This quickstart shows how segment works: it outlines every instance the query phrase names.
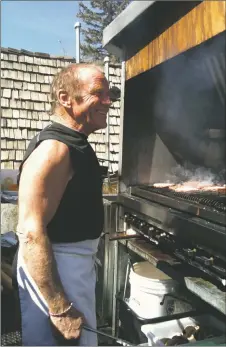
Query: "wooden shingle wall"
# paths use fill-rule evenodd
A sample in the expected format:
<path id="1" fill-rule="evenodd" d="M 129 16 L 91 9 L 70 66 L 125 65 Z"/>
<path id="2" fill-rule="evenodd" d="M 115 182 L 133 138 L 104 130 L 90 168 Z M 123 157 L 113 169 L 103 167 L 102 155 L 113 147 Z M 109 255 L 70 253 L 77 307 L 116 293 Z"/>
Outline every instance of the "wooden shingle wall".
<path id="1" fill-rule="evenodd" d="M 50 118 L 49 112 L 50 108 L 49 100 L 50 84 L 54 74 L 63 67 L 67 66 L 73 59 L 56 58 L 51 57 L 47 54 L 35 54 L 31 52 L 7 49 L 2 48 L 1 51 L 1 168 L 13 169 L 17 169 L 23 157 L 25 150 L 31 138 L 38 132 L 49 124 Z"/>
<path id="2" fill-rule="evenodd" d="M 49 114 L 50 108 L 49 99 L 50 85 L 55 74 L 62 68 L 75 61 L 73 58 L 61 57 L 56 57 L 41 53 L 35 53 L 22 50 L 9 49 L 1 48 L 1 169 L 17 169 L 19 166 L 30 139 L 46 126 L 49 124 L 51 118 Z M 112 106 L 109 113 L 110 154 L 111 162 L 109 166 L 110 171 L 116 171 L 118 167 L 119 137 L 119 132 L 120 106 L 119 102 L 115 102 Z M 103 130 L 90 135 L 89 139 L 99 158 L 106 159 L 106 134 L 107 130 Z M 121 70 L 120 66 L 111 66 L 109 70 L 109 77 L 110 85 L 116 85 L 120 88 L 120 74 Z M 104 160 L 101 164 L 108 165 Z"/>

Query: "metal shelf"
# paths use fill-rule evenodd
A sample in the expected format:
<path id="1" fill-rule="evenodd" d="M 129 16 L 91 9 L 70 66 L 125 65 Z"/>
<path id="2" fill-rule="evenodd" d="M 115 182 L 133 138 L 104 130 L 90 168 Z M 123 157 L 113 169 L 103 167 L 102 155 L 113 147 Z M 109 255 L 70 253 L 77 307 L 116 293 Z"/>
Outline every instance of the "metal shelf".
<path id="1" fill-rule="evenodd" d="M 131 240 L 127 241 L 123 240 L 120 240 L 119 243 L 127 247 L 142 258 L 148 261 L 152 264 L 157 267 L 162 271 L 167 273 L 171 277 L 170 271 L 171 269 L 173 274 L 177 273 L 176 266 L 182 264 L 174 258 L 169 255 L 163 253 L 156 247 L 150 244 L 145 240 Z M 219 290 L 215 285 L 210 282 L 198 277 L 184 277 L 180 274 L 178 274 L 178 278 L 182 277 L 184 281 L 183 282 L 187 289 L 196 296 L 216 309 L 221 313 L 226 314 L 226 308 L 225 304 L 226 300 L 226 292 Z"/>
<path id="2" fill-rule="evenodd" d="M 145 240 L 139 240 L 141 239 L 137 240 L 130 240 L 128 241 L 124 240 L 120 240 L 119 242 L 133 251 L 141 257 L 145 259 L 155 266 L 157 266 L 159 262 L 165 262 L 170 265 L 176 265 L 180 264 L 180 262 L 171 256 L 164 253 L 156 247 L 149 243 Z"/>

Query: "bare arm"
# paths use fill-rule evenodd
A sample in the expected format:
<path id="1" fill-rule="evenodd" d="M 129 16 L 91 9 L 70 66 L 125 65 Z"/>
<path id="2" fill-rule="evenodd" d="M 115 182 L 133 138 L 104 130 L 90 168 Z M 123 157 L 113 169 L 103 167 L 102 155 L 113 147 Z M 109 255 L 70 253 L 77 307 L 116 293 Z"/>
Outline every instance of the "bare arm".
<path id="1" fill-rule="evenodd" d="M 48 305 L 50 312 L 59 314 L 63 312 L 68 308 L 70 303 L 64 291 L 57 269 L 51 245 L 46 232 L 47 226 L 56 212 L 69 180 L 73 174 L 70 159 L 69 148 L 65 145 L 55 140 L 46 140 L 32 153 L 25 163 L 21 176 L 19 190 L 19 209 L 18 232 L 23 235 L 20 238 L 20 246 L 23 258 L 30 274 L 42 294 Z M 82 323 L 84 319 L 83 315 L 73 307 L 64 316 L 58 317 L 49 316 L 56 330 L 66 339 L 74 339 L 80 337 Z"/>
<path id="2" fill-rule="evenodd" d="M 18 231 L 24 235 L 20 243 L 23 257 L 29 272 L 39 288 L 49 307 L 50 311 L 56 313 L 61 312 L 69 306 L 69 302 L 64 292 L 57 270 L 50 242 L 46 233 L 46 227 L 54 215 L 57 209 L 68 182 L 72 174 L 69 151 L 67 146 L 55 140 L 47 140 L 40 144 L 38 148 L 32 153 L 25 164 L 21 175 L 19 191 L 19 214 Z"/>

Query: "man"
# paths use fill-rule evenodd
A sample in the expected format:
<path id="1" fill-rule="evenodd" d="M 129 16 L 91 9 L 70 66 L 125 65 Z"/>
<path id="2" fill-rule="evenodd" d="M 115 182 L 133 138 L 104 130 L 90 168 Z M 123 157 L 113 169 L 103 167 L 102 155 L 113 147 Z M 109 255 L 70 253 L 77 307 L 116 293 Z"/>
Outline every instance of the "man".
<path id="1" fill-rule="evenodd" d="M 87 140 L 88 135 L 97 129 L 106 128 L 106 117 L 110 104 L 108 82 L 98 67 L 87 64 L 71 64 L 56 75 L 52 85 L 52 106 L 54 117 L 54 122 L 38 134 L 30 143 L 20 168 L 19 181 L 19 217 L 18 221 L 19 249 L 17 263 L 17 280 L 19 292 L 22 324 L 22 335 L 23 345 L 65 345 L 68 340 L 79 338 L 79 345 L 97 345 L 97 335 L 81 328 L 84 322 L 92 328 L 96 328 L 95 301 L 95 276 L 94 259 L 103 225 L 102 183 L 99 165 L 95 154 Z"/>

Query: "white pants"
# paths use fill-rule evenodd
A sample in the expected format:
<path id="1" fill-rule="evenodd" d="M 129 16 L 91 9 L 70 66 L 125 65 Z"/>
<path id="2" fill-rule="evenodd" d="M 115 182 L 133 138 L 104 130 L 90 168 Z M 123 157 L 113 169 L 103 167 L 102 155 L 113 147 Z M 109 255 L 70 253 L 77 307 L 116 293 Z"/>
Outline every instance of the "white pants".
<path id="1" fill-rule="evenodd" d="M 96 284 L 95 261 L 95 255 L 97 250 L 99 239 L 88 240 L 71 244 L 55 244 L 52 246 L 57 265 L 58 272 L 66 294 L 69 299 L 74 305 L 85 317 L 87 323 L 91 328 L 96 328 L 95 286 Z M 48 312 L 48 306 L 39 290 L 27 270 L 19 250 L 17 268 L 17 279 L 18 283 L 21 312 L 22 330 L 22 340 L 23 346 L 55 346 L 58 344 L 52 333 Z M 89 332 L 83 330 L 79 342 L 79 346 L 97 346 L 97 337 L 95 333 Z"/>

